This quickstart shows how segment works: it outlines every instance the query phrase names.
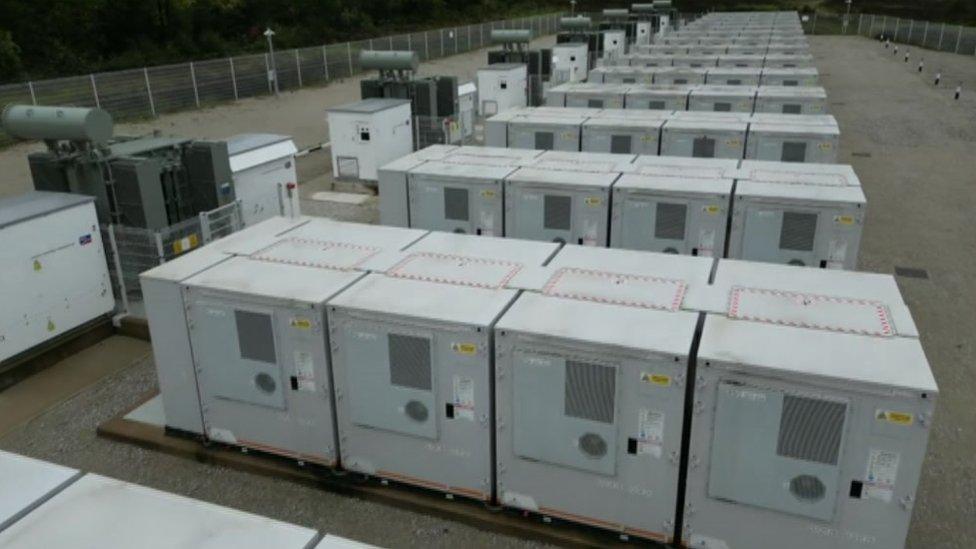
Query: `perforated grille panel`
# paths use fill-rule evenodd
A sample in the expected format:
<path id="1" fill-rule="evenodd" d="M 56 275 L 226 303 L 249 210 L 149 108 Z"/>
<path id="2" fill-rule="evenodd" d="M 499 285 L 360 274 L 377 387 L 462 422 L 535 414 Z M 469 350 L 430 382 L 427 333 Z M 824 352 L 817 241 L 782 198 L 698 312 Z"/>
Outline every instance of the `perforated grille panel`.
<path id="1" fill-rule="evenodd" d="M 666 101 L 648 101 L 648 109 L 655 110 L 662 110 L 666 108 Z"/>
<path id="2" fill-rule="evenodd" d="M 669 203 L 659 202 L 656 207 L 655 228 L 655 238 L 664 239 L 683 240 L 685 235 L 685 231 L 687 208 L 686 204 Z"/>
<path id="3" fill-rule="evenodd" d="M 702 158 L 713 158 L 715 155 L 715 140 L 707 137 L 694 138 L 693 147 L 693 157 Z"/>
<path id="4" fill-rule="evenodd" d="M 631 153 L 631 148 L 632 136 L 626 135 L 611 135 L 611 142 L 610 153 L 628 154 Z"/>
<path id="5" fill-rule="evenodd" d="M 817 222 L 817 214 L 813 213 L 791 212 L 784 212 L 783 217 L 779 245 L 780 249 L 799 251 L 813 251 Z"/>
<path id="6" fill-rule="evenodd" d="M 603 108 L 604 106 L 604 101 L 599 99 L 589 99 L 587 104 L 589 108 Z"/>
<path id="7" fill-rule="evenodd" d="M 241 358 L 273 364 L 277 363 L 271 316 L 267 314 L 239 310 L 235 310 L 235 317 L 238 341 Z"/>
<path id="8" fill-rule="evenodd" d="M 742 85 L 742 83 L 741 79 L 727 79 L 726 85 Z"/>
<path id="9" fill-rule="evenodd" d="M 444 212 L 445 218 L 450 220 L 469 221 L 469 189 L 448 187 L 444 189 Z"/>
<path id="10" fill-rule="evenodd" d="M 807 143 L 803 142 L 783 142 L 781 160 L 784 162 L 804 162 L 806 157 Z"/>
<path id="11" fill-rule="evenodd" d="M 551 195 L 544 195 L 544 226 L 546 229 L 565 230 L 569 230 L 570 228 L 572 206 L 571 205 L 571 197 Z"/>
<path id="12" fill-rule="evenodd" d="M 395 385 L 421 390 L 430 391 L 432 387 L 431 378 L 431 365 L 430 342 L 427 338 L 397 334 L 388 334 L 388 339 L 390 374 L 390 382 Z"/>
<path id="13" fill-rule="evenodd" d="M 565 413 L 568 416 L 606 423 L 613 423 L 614 416 L 615 372 L 613 367 L 592 363 L 566 360 Z"/>
<path id="14" fill-rule="evenodd" d="M 713 104 L 713 110 L 716 112 L 731 112 L 731 103 L 727 102 L 717 102 Z"/>
<path id="15" fill-rule="evenodd" d="M 781 85 L 786 86 L 798 86 L 799 84 L 798 80 L 783 80 Z"/>
<path id="16" fill-rule="evenodd" d="M 534 136 L 534 148 L 538 150 L 552 150 L 554 147 L 554 134 L 551 132 L 536 132 Z"/>
<path id="17" fill-rule="evenodd" d="M 787 114 L 802 114 L 802 106 L 798 104 L 785 104 L 782 108 L 782 113 Z"/>
<path id="18" fill-rule="evenodd" d="M 844 403 L 791 395 L 784 395 L 777 447 L 777 454 L 785 457 L 833 465 L 837 463 L 841 443 L 846 407 Z"/>

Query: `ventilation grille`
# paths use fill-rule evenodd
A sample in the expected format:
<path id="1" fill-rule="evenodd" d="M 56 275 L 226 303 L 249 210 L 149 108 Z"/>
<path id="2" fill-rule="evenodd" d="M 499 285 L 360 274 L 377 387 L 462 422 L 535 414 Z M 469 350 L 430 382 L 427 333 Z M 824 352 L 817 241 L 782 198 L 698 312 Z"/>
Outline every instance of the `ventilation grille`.
<path id="1" fill-rule="evenodd" d="M 534 148 L 537 150 L 552 150 L 554 147 L 554 134 L 551 132 L 536 132 L 534 136 Z"/>
<path id="2" fill-rule="evenodd" d="M 354 157 L 337 157 L 338 171 L 338 176 L 342 178 L 359 178 L 359 170 L 358 159 Z"/>
<path id="3" fill-rule="evenodd" d="M 469 189 L 448 187 L 444 189 L 444 206 L 445 218 L 449 220 L 464 221 L 469 221 Z"/>
<path id="4" fill-rule="evenodd" d="M 632 137 L 628 135 L 611 135 L 611 144 L 610 151 L 611 153 L 626 154 L 630 154 L 632 146 Z"/>
<path id="5" fill-rule="evenodd" d="M 740 79 L 728 79 L 726 83 L 726 85 L 742 85 L 742 80 Z"/>
<path id="6" fill-rule="evenodd" d="M 694 138 L 693 147 L 693 157 L 702 158 L 713 158 L 715 155 L 715 140 L 707 137 Z"/>
<path id="7" fill-rule="evenodd" d="M 390 374 L 391 383 L 398 386 L 427 391 L 431 391 L 431 367 L 430 340 L 422 337 L 393 334 L 388 334 L 388 339 Z"/>
<path id="8" fill-rule="evenodd" d="M 786 86 L 798 86 L 799 84 L 798 80 L 784 80 L 781 84 L 781 85 Z"/>
<path id="9" fill-rule="evenodd" d="M 784 250 L 805 251 L 813 251 L 817 222 L 817 214 L 811 213 L 789 212 L 784 212 L 780 237 L 779 247 Z"/>
<path id="10" fill-rule="evenodd" d="M 835 465 L 838 461 L 846 410 L 846 405 L 843 403 L 790 395 L 784 395 L 777 448 L 777 454 L 784 457 Z"/>
<path id="11" fill-rule="evenodd" d="M 716 112 L 731 112 L 731 103 L 727 102 L 717 102 L 713 104 L 713 110 Z"/>
<path id="12" fill-rule="evenodd" d="M 277 363 L 271 315 L 247 311 L 235 310 L 235 317 L 239 349 L 241 358 L 273 364 Z"/>
<path id="13" fill-rule="evenodd" d="M 802 114 L 802 106 L 798 104 L 785 104 L 782 108 L 782 114 Z"/>
<path id="14" fill-rule="evenodd" d="M 668 203 L 661 202 L 656 205 L 655 230 L 655 238 L 662 239 L 683 240 L 685 236 L 685 231 L 687 208 L 686 204 Z"/>
<path id="15" fill-rule="evenodd" d="M 604 106 L 604 101 L 600 99 L 588 99 L 588 100 L 587 104 L 589 108 L 603 108 Z"/>
<path id="16" fill-rule="evenodd" d="M 612 424 L 614 417 L 615 376 L 614 367 L 591 363 L 566 360 L 565 411 L 566 416 Z"/>
<path id="17" fill-rule="evenodd" d="M 804 162 L 806 158 L 807 143 L 803 142 L 783 142 L 781 160 L 784 162 Z"/>
<path id="18" fill-rule="evenodd" d="M 544 195 L 544 226 L 547 229 L 562 230 L 569 230 L 571 219 L 571 198 L 566 196 Z"/>
<path id="19" fill-rule="evenodd" d="M 653 110 L 664 110 L 666 107 L 666 101 L 648 101 L 648 109 Z"/>

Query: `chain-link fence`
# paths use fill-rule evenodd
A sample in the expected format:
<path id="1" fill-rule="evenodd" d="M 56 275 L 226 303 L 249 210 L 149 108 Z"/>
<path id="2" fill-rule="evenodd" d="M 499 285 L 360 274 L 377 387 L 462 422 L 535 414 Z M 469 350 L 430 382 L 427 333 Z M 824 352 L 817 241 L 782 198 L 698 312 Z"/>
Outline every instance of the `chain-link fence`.
<path id="1" fill-rule="evenodd" d="M 277 51 L 272 58 L 269 54 L 259 54 L 45 80 L 0 85 L 0 111 L 7 104 L 62 105 L 104 108 L 118 120 L 153 117 L 167 113 L 250 97 L 274 94 L 276 78 L 278 91 L 294 90 L 307 86 L 319 85 L 360 73 L 359 52 L 363 50 L 403 49 L 416 51 L 422 61 L 444 57 L 479 49 L 490 44 L 490 32 L 495 29 L 532 29 L 537 37 L 557 33 L 559 13 L 541 15 L 424 31 L 351 42 Z M 0 132 L 0 145 L 9 139 Z"/>
<path id="2" fill-rule="evenodd" d="M 906 44 L 938 51 L 969 55 L 976 55 L 976 28 L 963 26 L 872 14 L 852 14 L 848 16 L 841 14 L 827 14 L 817 12 L 805 15 L 803 23 L 804 31 L 809 34 L 838 34 L 859 35 L 877 39 L 883 36 L 895 43 Z"/>

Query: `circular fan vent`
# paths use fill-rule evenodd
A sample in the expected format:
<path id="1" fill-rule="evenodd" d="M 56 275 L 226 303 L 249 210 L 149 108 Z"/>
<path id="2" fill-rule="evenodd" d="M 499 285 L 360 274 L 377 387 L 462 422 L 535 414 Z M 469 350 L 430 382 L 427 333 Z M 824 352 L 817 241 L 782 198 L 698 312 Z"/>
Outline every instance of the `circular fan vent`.
<path id="1" fill-rule="evenodd" d="M 405 407 L 405 412 L 407 416 L 413 420 L 421 423 L 426 421 L 428 417 L 428 408 L 422 403 L 415 400 L 410 400 Z"/>
<path id="2" fill-rule="evenodd" d="M 595 458 L 601 458 L 607 453 L 607 443 L 602 437 L 594 433 L 587 433 L 579 438 L 579 447 L 587 456 Z"/>
<path id="3" fill-rule="evenodd" d="M 803 501 L 810 502 L 815 502 L 823 499 L 825 492 L 825 486 L 817 477 L 810 475 L 800 475 L 793 478 L 790 482 L 790 491 L 794 496 Z"/>
<path id="4" fill-rule="evenodd" d="M 272 376 L 266 373 L 259 373 L 254 380 L 256 385 L 259 390 L 267 394 L 273 393 L 276 389 L 276 382 Z"/>

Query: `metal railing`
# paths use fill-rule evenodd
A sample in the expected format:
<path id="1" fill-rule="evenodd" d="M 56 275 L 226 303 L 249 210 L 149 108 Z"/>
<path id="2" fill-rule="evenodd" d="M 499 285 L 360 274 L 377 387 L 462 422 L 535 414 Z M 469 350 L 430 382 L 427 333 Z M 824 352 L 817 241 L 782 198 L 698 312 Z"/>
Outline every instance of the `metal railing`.
<path id="1" fill-rule="evenodd" d="M 539 37 L 557 32 L 559 13 L 547 14 L 374 38 L 359 41 L 275 51 L 273 64 L 268 54 L 257 54 L 168 65 L 0 85 L 0 111 L 7 104 L 61 105 L 104 108 L 118 120 L 155 117 L 161 114 L 202 107 L 249 97 L 273 95 L 275 76 L 281 91 L 320 85 L 360 73 L 359 52 L 363 50 L 403 49 L 416 51 L 422 61 L 468 52 L 490 45 L 490 34 L 493 29 L 530 28 Z M 0 144 L 9 139 L 0 132 Z"/>
<path id="2" fill-rule="evenodd" d="M 896 43 L 907 44 L 932 50 L 967 55 L 976 55 L 976 28 L 950 24 L 863 13 L 853 14 L 845 21 L 845 16 L 841 14 L 828 14 L 816 12 L 806 15 L 808 19 L 802 23 L 807 34 L 826 34 L 859 35 L 877 39 L 882 35 Z"/>

